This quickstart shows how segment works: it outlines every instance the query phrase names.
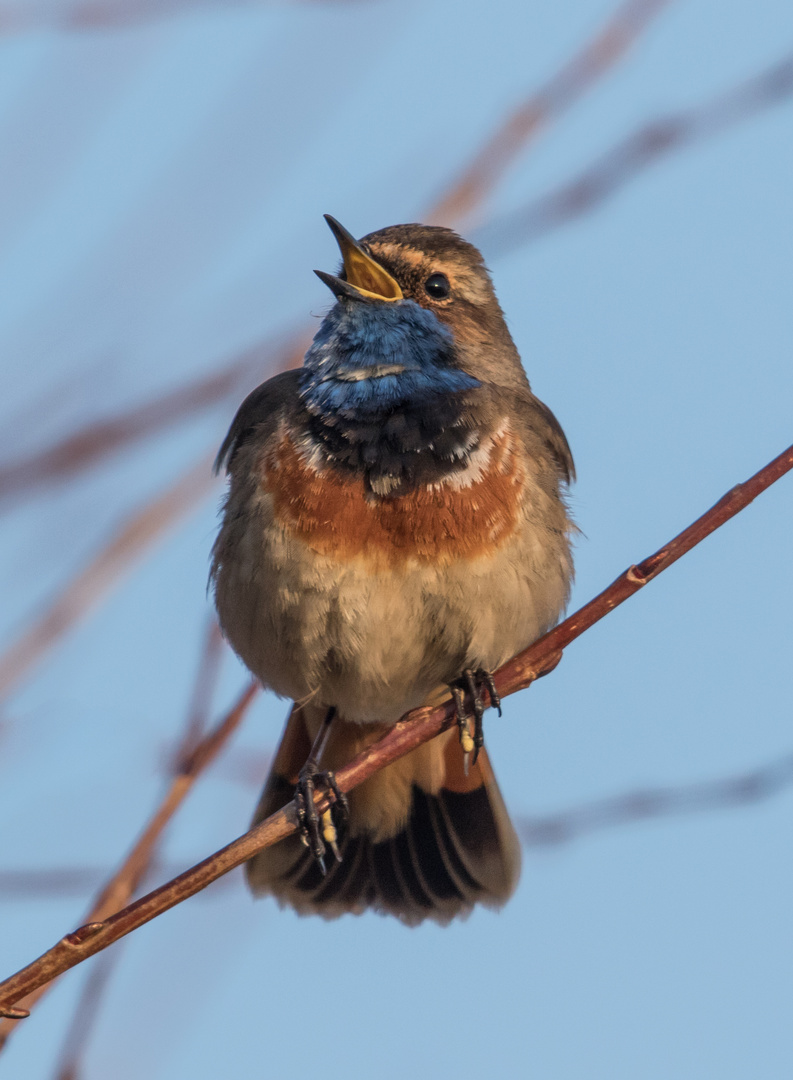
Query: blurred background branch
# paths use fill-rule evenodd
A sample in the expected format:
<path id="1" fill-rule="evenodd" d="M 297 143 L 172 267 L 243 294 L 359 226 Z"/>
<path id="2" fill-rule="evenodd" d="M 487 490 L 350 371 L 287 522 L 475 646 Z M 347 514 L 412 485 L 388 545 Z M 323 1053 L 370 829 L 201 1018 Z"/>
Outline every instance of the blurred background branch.
<path id="1" fill-rule="evenodd" d="M 191 468 L 171 486 L 121 524 L 108 542 L 44 609 L 35 620 L 0 656 L 0 697 L 6 696 L 74 627 L 167 530 L 186 514 L 217 485 L 211 471 L 212 457 L 207 457 Z"/>
<path id="2" fill-rule="evenodd" d="M 463 225 L 481 208 L 517 157 L 541 130 L 559 118 L 619 62 L 671 0 L 627 0 L 582 48 L 540 89 L 507 115 L 477 152 L 461 175 L 425 214 L 428 223 Z"/>
<path id="3" fill-rule="evenodd" d="M 18 32 L 44 26 L 63 30 L 82 31 L 129 26 L 219 6 L 229 9 L 262 6 L 275 7 L 301 3 L 318 4 L 331 0 L 15 0 L 7 0 L 0 4 L 0 32 Z M 354 3 L 376 2 L 376 0 L 332 0 L 337 3 Z"/>
<path id="4" fill-rule="evenodd" d="M 793 784 L 793 754 L 788 754 L 753 769 L 707 781 L 642 789 L 618 794 L 549 815 L 535 816 L 521 815 L 516 820 L 523 844 L 528 848 L 544 848 L 568 843 L 594 832 L 644 821 L 741 808 L 780 795 Z"/>
<path id="5" fill-rule="evenodd" d="M 723 93 L 713 100 L 651 121 L 629 135 L 572 180 L 559 186 L 544 196 L 490 220 L 477 231 L 476 240 L 495 253 L 501 255 L 536 239 L 582 215 L 592 212 L 643 171 L 669 155 L 713 137 L 732 126 L 749 120 L 760 112 L 787 102 L 793 95 L 793 54 L 787 54 L 760 73 Z"/>
<path id="6" fill-rule="evenodd" d="M 214 728 L 196 743 L 196 723 L 193 708 L 188 713 L 182 743 L 175 765 L 172 780 L 165 795 L 121 865 L 105 884 L 91 906 L 84 922 L 89 924 L 103 921 L 124 907 L 144 880 L 156 855 L 164 831 L 203 771 L 210 765 L 240 724 L 260 687 L 253 681 Z M 40 986 L 19 1003 L 19 1007 L 29 1011 L 50 987 L 51 982 Z M 0 1020 L 0 1051 L 4 1047 L 18 1020 L 7 1018 Z M 199 666 L 197 683 L 205 681 L 204 666 L 214 647 L 213 634 L 206 638 L 202 662 Z M 110 971 L 102 966 L 99 985 L 105 987 Z M 92 1009 L 99 991 L 95 982 L 89 994 Z M 205 684 L 208 695 L 207 708 L 215 683 L 211 679 Z M 77 1028 L 80 1032 L 87 1031 L 78 1019 Z"/>

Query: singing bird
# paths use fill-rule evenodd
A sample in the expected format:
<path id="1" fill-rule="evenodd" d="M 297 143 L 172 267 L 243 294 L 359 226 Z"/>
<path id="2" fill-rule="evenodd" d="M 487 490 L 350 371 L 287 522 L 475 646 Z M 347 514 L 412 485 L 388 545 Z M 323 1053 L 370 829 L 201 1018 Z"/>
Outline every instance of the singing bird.
<path id="1" fill-rule="evenodd" d="M 213 552 L 212 576 L 220 624 L 230 644 L 262 684 L 294 703 L 253 821 L 257 822 L 296 798 L 301 831 L 251 859 L 246 868 L 250 886 L 302 912 L 331 917 L 374 909 L 414 926 L 428 917 L 444 924 L 479 903 L 498 907 L 513 893 L 520 871 L 520 847 L 482 743 L 482 687 L 497 705 L 491 672 L 553 625 L 566 605 L 572 576 L 571 525 L 564 502 L 574 465 L 565 435 L 551 411 L 533 395 L 480 252 L 450 229 L 416 224 L 389 226 L 357 240 L 328 216 L 344 262 L 337 276 L 315 271 L 336 297 L 300 367 L 277 375 L 252 392 L 240 407 L 217 457 L 231 477 L 222 524 Z M 361 784 L 343 799 L 332 774 L 411 709 L 449 696 L 453 688 L 460 730 L 451 729 Z M 312 794 L 317 783 L 336 793 L 336 808 L 317 821 Z"/>

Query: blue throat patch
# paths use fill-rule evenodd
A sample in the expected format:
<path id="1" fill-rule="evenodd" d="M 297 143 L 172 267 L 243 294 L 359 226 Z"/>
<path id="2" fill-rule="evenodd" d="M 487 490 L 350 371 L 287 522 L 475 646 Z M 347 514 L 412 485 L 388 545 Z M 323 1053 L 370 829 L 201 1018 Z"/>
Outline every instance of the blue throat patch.
<path id="1" fill-rule="evenodd" d="M 341 300 L 328 313 L 306 355 L 300 384 L 302 397 L 310 413 L 318 417 L 372 421 L 406 407 L 416 406 L 425 409 L 432 401 L 480 386 L 478 381 L 454 366 L 455 354 L 452 334 L 433 313 L 410 300 L 388 302 Z"/>

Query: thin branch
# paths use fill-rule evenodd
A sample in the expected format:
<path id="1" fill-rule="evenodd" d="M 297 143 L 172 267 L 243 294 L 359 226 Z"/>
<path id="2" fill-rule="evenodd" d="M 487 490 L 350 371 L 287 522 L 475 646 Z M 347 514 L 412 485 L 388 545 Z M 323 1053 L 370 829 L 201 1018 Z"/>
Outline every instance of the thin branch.
<path id="1" fill-rule="evenodd" d="M 615 65 L 635 43 L 653 19 L 669 4 L 670 0 L 627 0 L 577 55 L 568 61 L 550 80 L 509 115 L 475 155 L 460 177 L 451 188 L 427 213 L 427 220 L 442 224 L 458 223 L 466 218 L 483 203 L 524 148 L 546 125 L 566 111 Z"/>
<path id="2" fill-rule="evenodd" d="M 0 984 L 0 1011 L 12 1009 L 26 995 L 187 898 L 261 851 L 295 832 L 297 825 L 294 807 L 291 803 L 236 840 L 182 874 L 112 916 L 90 922 L 71 933 L 37 959 Z M 700 518 L 663 547 L 637 565 L 631 566 L 608 588 L 496 672 L 495 685 L 502 698 L 525 687 L 554 669 L 561 659 L 565 647 L 726 522 L 793 467 L 793 445 L 749 479 L 735 487 Z M 439 706 L 415 709 L 399 722 L 378 742 L 372 745 L 336 774 L 340 789 L 346 792 L 455 723 L 454 703 L 450 700 Z M 321 811 L 328 807 L 326 794 L 317 793 L 316 803 Z"/>
<path id="3" fill-rule="evenodd" d="M 83 570 L 74 576 L 31 625 L 0 656 L 0 698 L 5 697 L 51 650 L 141 556 L 164 531 L 173 526 L 212 490 L 215 480 L 211 471 L 211 458 L 206 458 L 192 467 L 169 488 L 131 516 Z"/>
<path id="4" fill-rule="evenodd" d="M 707 103 L 665 116 L 643 125 L 573 179 L 542 197 L 488 222 L 477 231 L 474 239 L 492 255 L 500 255 L 537 238 L 595 209 L 643 171 L 666 156 L 709 138 L 793 96 L 793 55 L 787 55 L 758 75 Z"/>
<path id="5" fill-rule="evenodd" d="M 162 833 L 200 775 L 211 763 L 239 725 L 260 686 L 254 680 L 243 692 L 235 704 L 216 726 L 192 750 L 182 756 L 179 769 L 163 799 L 122 864 L 96 897 L 87 917 L 88 924 L 100 924 L 122 908 L 138 888 L 151 863 Z M 48 989 L 48 980 L 29 987 L 20 1003 L 23 1010 L 28 1011 Z M 0 1021 L 0 1050 L 4 1046 L 19 1017 L 11 1016 L 0 1008 L 0 1014 L 9 1017 Z"/>

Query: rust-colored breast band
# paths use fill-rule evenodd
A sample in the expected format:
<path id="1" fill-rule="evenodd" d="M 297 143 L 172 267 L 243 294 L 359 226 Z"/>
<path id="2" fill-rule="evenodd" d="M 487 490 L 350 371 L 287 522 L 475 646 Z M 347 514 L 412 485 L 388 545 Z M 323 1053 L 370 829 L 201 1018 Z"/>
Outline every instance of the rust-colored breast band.
<path id="1" fill-rule="evenodd" d="M 405 494 L 388 497 L 374 496 L 365 489 L 363 478 L 328 465 L 314 466 L 285 433 L 264 461 L 263 487 L 272 497 L 277 521 L 318 552 L 344 559 L 362 556 L 381 565 L 397 566 L 409 560 L 432 561 L 470 559 L 493 551 L 511 536 L 517 525 L 525 471 L 509 431 L 494 436 L 484 466 L 466 483 L 465 473 L 457 473 L 447 482 L 425 486 Z"/>

